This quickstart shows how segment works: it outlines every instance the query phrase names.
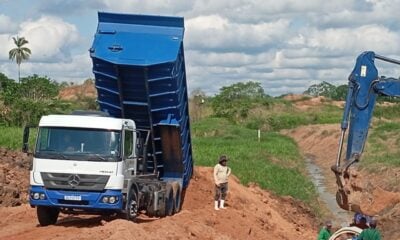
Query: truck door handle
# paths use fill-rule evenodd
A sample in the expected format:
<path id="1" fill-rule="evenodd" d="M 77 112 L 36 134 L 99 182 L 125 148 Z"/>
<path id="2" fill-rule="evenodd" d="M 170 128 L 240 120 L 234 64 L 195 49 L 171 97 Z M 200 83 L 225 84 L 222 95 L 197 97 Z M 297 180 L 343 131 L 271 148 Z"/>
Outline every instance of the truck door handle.
<path id="1" fill-rule="evenodd" d="M 118 52 L 123 50 L 123 47 L 119 45 L 114 45 L 110 46 L 107 48 L 113 52 Z"/>
<path id="2" fill-rule="evenodd" d="M 101 34 L 116 34 L 116 31 L 114 30 L 99 30 L 98 33 Z"/>

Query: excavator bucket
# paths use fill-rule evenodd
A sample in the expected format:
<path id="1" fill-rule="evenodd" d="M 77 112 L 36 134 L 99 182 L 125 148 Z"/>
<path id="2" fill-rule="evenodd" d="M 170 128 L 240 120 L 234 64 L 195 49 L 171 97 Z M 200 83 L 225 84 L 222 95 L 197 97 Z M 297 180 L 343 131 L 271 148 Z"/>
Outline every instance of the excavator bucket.
<path id="1" fill-rule="evenodd" d="M 350 179 L 352 175 L 350 170 L 349 167 L 343 169 L 335 165 L 331 167 L 331 170 L 335 173 L 337 186 L 338 186 L 338 189 L 336 193 L 336 201 L 339 207 L 345 210 L 349 211 L 360 212 L 361 210 L 359 203 L 357 201 L 353 201 L 351 193 L 352 193 L 351 188 L 349 186 L 351 182 L 351 179 Z"/>
<path id="2" fill-rule="evenodd" d="M 342 172 L 338 171 L 337 172 L 335 166 L 331 168 L 335 172 L 338 189 L 336 193 L 336 201 L 339 207 L 345 210 L 356 212 L 371 216 L 380 215 L 395 205 L 400 203 L 400 193 L 387 191 L 371 183 L 368 178 L 364 178 L 355 168 L 349 168 Z"/>

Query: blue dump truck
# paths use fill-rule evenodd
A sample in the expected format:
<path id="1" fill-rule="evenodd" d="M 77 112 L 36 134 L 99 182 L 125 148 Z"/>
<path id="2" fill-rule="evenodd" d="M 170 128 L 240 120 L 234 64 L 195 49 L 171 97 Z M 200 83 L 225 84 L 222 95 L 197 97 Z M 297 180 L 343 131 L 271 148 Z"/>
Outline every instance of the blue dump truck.
<path id="1" fill-rule="evenodd" d="M 37 216 L 40 224 L 44 226 L 56 223 L 60 212 L 76 214 L 89 212 L 103 214 L 122 213 L 128 220 L 135 220 L 139 213 L 144 211 L 147 215 L 162 217 L 179 212 L 193 171 L 193 163 L 183 42 L 184 30 L 184 19 L 177 17 L 152 16 L 106 13 L 100 11 L 98 26 L 90 52 L 98 95 L 97 99 L 101 111 L 97 112 L 78 111 L 69 115 L 53 115 L 43 116 L 40 120 L 30 180 L 30 205 L 37 208 Z M 29 129 L 25 129 L 23 149 L 27 150 L 27 140 L 29 136 Z"/>

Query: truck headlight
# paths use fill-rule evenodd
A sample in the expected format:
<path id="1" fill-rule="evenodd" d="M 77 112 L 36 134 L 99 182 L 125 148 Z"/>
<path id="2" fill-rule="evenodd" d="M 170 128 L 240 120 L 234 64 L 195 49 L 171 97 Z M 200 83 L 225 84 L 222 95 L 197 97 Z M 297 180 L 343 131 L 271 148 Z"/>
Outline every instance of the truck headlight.
<path id="1" fill-rule="evenodd" d="M 117 200 L 117 197 L 113 196 L 109 197 L 109 202 L 110 204 L 114 204 Z"/>
<path id="2" fill-rule="evenodd" d="M 42 200 L 46 199 L 46 195 L 44 193 L 40 193 L 39 196 L 40 200 Z"/>
<path id="3" fill-rule="evenodd" d="M 38 200 L 40 196 L 40 194 L 36 192 L 34 193 L 33 194 L 33 199 Z"/>

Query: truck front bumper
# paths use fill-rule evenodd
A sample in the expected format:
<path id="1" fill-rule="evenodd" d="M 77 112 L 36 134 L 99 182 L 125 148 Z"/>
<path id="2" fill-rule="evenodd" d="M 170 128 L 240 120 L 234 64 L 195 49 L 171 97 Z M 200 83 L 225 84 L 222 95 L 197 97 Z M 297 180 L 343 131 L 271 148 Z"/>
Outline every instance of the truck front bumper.
<path id="1" fill-rule="evenodd" d="M 121 190 L 105 190 L 101 192 L 72 191 L 59 190 L 55 190 L 47 189 L 42 186 L 31 186 L 30 189 L 29 200 L 31 206 L 45 206 L 61 208 L 71 208 L 75 209 L 96 210 L 121 210 L 123 205 L 123 198 Z"/>

